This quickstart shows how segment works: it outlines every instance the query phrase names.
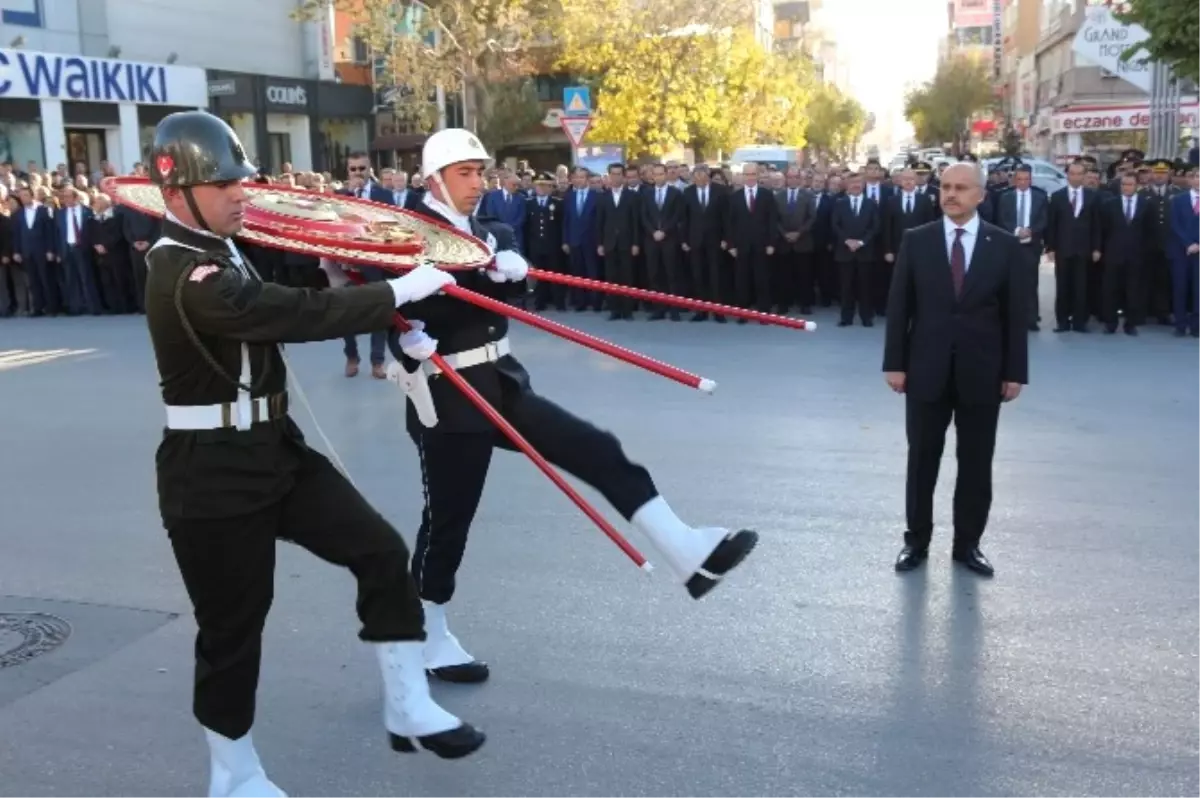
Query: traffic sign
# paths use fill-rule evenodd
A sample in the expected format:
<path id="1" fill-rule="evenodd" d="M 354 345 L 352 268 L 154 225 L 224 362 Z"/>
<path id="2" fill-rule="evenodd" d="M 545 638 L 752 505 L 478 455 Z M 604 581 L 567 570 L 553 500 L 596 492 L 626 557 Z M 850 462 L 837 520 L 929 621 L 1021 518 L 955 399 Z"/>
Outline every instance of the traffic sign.
<path id="1" fill-rule="evenodd" d="M 568 87 L 563 90 L 563 106 L 564 112 L 567 116 L 584 117 L 591 115 L 592 107 L 590 99 L 590 88 L 582 86 Z"/>
<path id="2" fill-rule="evenodd" d="M 579 147 L 581 142 L 589 129 L 593 120 L 591 116 L 580 117 L 562 116 L 560 120 L 561 127 L 571 142 L 573 147 Z"/>

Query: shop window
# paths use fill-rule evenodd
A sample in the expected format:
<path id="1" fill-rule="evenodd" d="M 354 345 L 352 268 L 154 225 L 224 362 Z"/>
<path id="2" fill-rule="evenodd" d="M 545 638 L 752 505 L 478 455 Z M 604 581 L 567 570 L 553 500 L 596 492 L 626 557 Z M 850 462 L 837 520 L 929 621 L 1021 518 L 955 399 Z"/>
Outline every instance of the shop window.
<path id="1" fill-rule="evenodd" d="M 43 165 L 44 156 L 41 126 L 35 122 L 14 122 L 0 121 L 0 161 L 10 161 L 18 168 L 23 168 L 30 160 Z"/>

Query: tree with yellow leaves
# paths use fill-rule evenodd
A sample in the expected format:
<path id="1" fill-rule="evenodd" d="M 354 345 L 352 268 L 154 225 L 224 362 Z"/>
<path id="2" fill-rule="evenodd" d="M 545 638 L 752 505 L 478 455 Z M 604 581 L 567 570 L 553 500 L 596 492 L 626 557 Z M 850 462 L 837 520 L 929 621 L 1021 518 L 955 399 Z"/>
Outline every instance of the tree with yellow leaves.
<path id="1" fill-rule="evenodd" d="M 304 0 L 292 16 L 301 21 L 319 19 L 333 9 L 349 13 L 356 21 L 353 33 L 365 42 L 377 64 L 377 87 L 386 91 L 397 117 L 426 132 L 434 129 L 441 111 L 436 99 L 441 91 L 442 96 L 464 94 L 466 125 L 473 127 L 492 105 L 485 95 L 490 85 L 502 86 L 507 99 L 528 103 L 529 92 L 509 90 L 517 79 L 530 73 L 532 58 L 545 43 L 543 32 L 554 29 L 558 5 L 554 0 L 416 0 Z"/>
<path id="2" fill-rule="evenodd" d="M 562 20 L 557 36 L 560 53 L 558 66 L 562 71 L 591 76 L 597 119 L 589 136 L 589 140 L 624 144 L 630 157 L 661 154 L 690 141 L 695 130 L 714 125 L 719 116 L 736 110 L 720 104 L 727 95 L 723 88 L 724 71 L 735 58 L 735 49 L 744 40 L 737 34 L 751 23 L 751 6 L 743 0 L 713 0 L 702 3 L 684 0 L 561 0 Z"/>
<path id="3" fill-rule="evenodd" d="M 715 110 L 693 126 L 691 143 L 694 148 L 706 154 L 718 149 L 728 151 L 751 143 L 773 143 L 799 147 L 805 145 L 808 120 L 806 110 L 817 83 L 811 64 L 801 56 L 769 52 L 760 46 L 748 30 L 734 33 L 733 45 L 710 90 L 715 95 L 706 99 L 705 106 Z"/>
<path id="4" fill-rule="evenodd" d="M 833 84 L 824 83 L 817 87 L 806 109 L 808 123 L 807 136 L 809 145 L 816 153 L 843 160 L 852 156 L 855 147 L 865 131 L 867 119 L 866 111 L 855 99 L 844 94 Z"/>

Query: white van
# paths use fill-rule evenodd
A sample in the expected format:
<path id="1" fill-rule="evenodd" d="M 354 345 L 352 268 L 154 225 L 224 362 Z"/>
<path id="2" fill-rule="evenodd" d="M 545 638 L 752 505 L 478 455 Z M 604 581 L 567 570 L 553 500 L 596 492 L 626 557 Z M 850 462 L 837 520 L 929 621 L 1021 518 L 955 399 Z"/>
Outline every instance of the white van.
<path id="1" fill-rule="evenodd" d="M 768 164 L 782 171 L 786 171 L 788 167 L 802 165 L 804 158 L 802 149 L 797 147 L 791 147 L 780 145 L 755 145 L 737 148 L 728 159 L 731 170 L 738 172 L 745 163 Z"/>

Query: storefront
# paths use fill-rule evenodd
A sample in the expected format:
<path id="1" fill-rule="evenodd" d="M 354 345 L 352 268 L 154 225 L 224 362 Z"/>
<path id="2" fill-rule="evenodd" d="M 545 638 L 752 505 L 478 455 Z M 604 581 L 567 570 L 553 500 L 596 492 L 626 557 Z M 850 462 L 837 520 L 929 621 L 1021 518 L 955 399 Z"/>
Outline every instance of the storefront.
<path id="1" fill-rule="evenodd" d="M 1149 103 L 1114 105 L 1078 105 L 1065 107 L 1039 117 L 1040 155 L 1064 163 L 1083 153 L 1120 152 L 1131 148 L 1146 149 L 1145 137 L 1151 122 Z M 1194 134 L 1198 126 L 1198 105 L 1195 96 L 1181 100 L 1179 118 L 1181 137 Z"/>
<path id="2" fill-rule="evenodd" d="M 207 86 L 210 110 L 225 119 L 234 128 L 251 158 L 272 173 L 278 173 L 285 162 L 297 171 L 329 171 L 341 174 L 348 152 L 366 149 L 368 124 L 371 113 L 371 90 L 366 87 L 279 77 L 210 71 Z"/>
<path id="3" fill-rule="evenodd" d="M 130 173 L 135 162 L 146 160 L 155 125 L 170 112 L 207 107 L 205 72 L 199 68 L 0 48 L 0 159 L 22 164 L 33 161 L 51 170 L 61 163 L 84 163 L 90 173 L 98 169 L 101 161 L 110 161 L 119 173 Z"/>

